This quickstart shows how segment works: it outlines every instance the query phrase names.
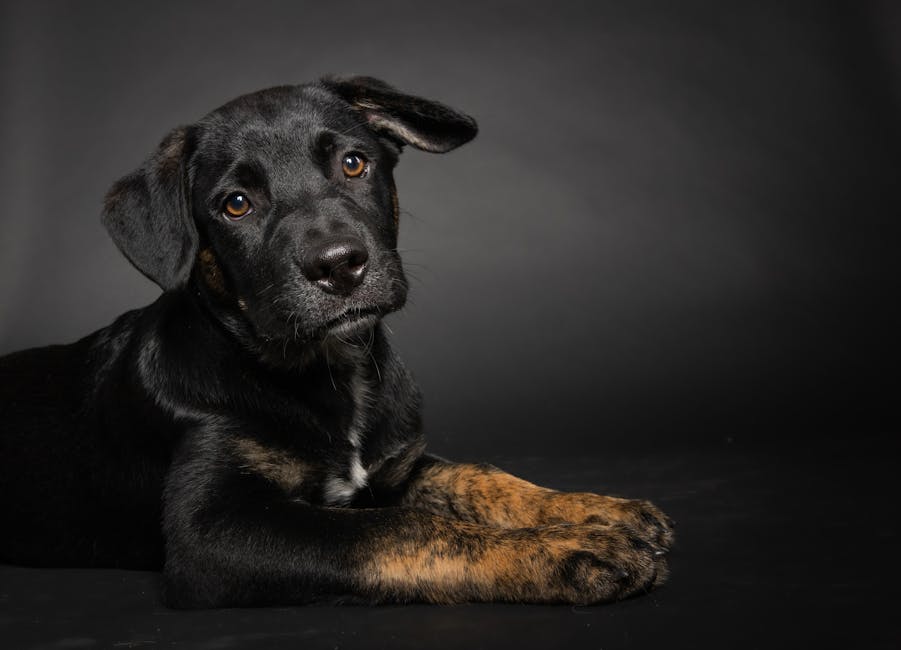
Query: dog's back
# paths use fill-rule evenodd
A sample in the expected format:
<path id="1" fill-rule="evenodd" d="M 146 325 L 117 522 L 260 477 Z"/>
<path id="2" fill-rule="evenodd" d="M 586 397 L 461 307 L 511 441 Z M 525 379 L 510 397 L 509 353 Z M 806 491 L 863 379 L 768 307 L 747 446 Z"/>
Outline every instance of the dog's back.
<path id="1" fill-rule="evenodd" d="M 164 440 L 154 448 L 151 437 L 134 430 L 148 421 L 135 415 L 133 402 L 126 434 L 115 420 L 124 416 L 115 402 L 97 398 L 115 386 L 122 392 L 129 380 L 120 371 L 138 312 L 130 312 L 111 326 L 71 344 L 29 349 L 0 358 L 0 511 L 5 521 L 5 534 L 0 537 L 0 560 L 29 565 L 159 567 L 162 556 L 162 541 L 159 529 L 160 495 L 169 450 Z"/>

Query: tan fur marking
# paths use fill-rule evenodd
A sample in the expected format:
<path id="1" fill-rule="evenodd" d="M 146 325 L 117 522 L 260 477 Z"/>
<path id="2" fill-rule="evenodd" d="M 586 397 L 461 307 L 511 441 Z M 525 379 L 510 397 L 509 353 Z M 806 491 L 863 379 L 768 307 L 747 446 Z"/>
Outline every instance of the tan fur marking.
<path id="1" fill-rule="evenodd" d="M 395 227 L 397 227 L 399 223 L 399 201 L 397 192 L 395 187 L 392 185 L 391 189 L 391 193 L 393 209 L 394 221 Z"/>
<path id="2" fill-rule="evenodd" d="M 219 295 L 223 295 L 226 293 L 223 275 L 214 254 L 211 249 L 205 248 L 200 251 L 198 255 L 201 265 L 204 280 L 209 288 Z"/>
<path id="3" fill-rule="evenodd" d="M 363 567 L 364 586 L 376 593 L 388 594 L 389 599 L 450 603 L 469 601 L 558 602 L 586 603 L 603 601 L 622 596 L 626 590 L 665 574 L 664 562 L 635 549 L 623 529 L 591 526 L 552 526 L 540 529 L 506 530 L 456 522 L 428 526 L 428 541 L 412 539 L 400 533 L 380 542 Z M 629 585 L 619 582 L 624 577 L 618 570 L 634 576 Z"/>
<path id="4" fill-rule="evenodd" d="M 417 478 L 416 483 L 408 498 L 416 501 L 410 505 L 438 506 L 443 499 L 464 520 L 508 528 L 535 526 L 554 522 L 545 520 L 537 510 L 542 509 L 555 493 L 551 490 L 545 489 L 491 467 L 474 465 L 439 464 L 428 468 Z M 557 518 L 557 523 L 570 520 Z"/>
<path id="5" fill-rule="evenodd" d="M 164 176 L 170 176 L 179 173 L 185 149 L 185 142 L 189 131 L 183 126 L 173 130 L 164 138 L 157 149 L 155 159 L 157 167 L 157 171 Z"/>
<path id="6" fill-rule="evenodd" d="M 267 479 L 278 485 L 287 492 L 295 491 L 302 483 L 309 470 L 306 464 L 286 452 L 266 447 L 252 439 L 242 438 L 234 441 L 235 450 L 244 462 L 244 467 L 263 476 Z"/>
<path id="7" fill-rule="evenodd" d="M 187 133 L 187 129 L 182 127 L 174 130 L 161 142 L 157 154 L 157 159 L 160 173 L 165 174 L 174 174 L 179 170 L 181 163 L 184 150 Z"/>
<path id="8" fill-rule="evenodd" d="M 425 545 L 403 538 L 386 540 L 372 557 L 362 574 L 377 592 L 386 592 L 402 600 L 424 600 L 437 603 L 454 603 L 469 600 L 491 600 L 497 598 L 502 589 L 499 585 L 504 583 L 509 592 L 520 592 L 522 587 L 514 589 L 511 584 L 517 575 L 523 576 L 523 572 L 517 570 L 517 558 L 521 561 L 524 556 L 514 553 L 511 545 L 503 543 L 495 531 L 482 529 L 471 524 L 459 523 L 431 531 L 432 536 Z"/>
<path id="9" fill-rule="evenodd" d="M 565 493 L 541 487 L 490 466 L 462 464 L 437 464 L 425 469 L 416 479 L 407 496 L 406 504 L 440 514 L 450 514 L 465 521 L 506 528 L 517 528 L 549 525 L 563 523 L 594 523 L 603 524 L 624 523 L 648 534 L 650 538 L 668 546 L 673 540 L 671 524 L 663 513 L 652 504 L 646 501 L 624 499 L 588 493 Z"/>

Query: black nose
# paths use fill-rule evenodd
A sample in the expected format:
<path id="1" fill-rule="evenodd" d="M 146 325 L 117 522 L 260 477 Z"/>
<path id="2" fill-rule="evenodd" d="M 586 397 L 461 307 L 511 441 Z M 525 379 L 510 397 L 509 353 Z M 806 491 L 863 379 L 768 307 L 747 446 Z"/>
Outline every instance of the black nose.
<path id="1" fill-rule="evenodd" d="M 346 236 L 338 238 L 333 238 L 313 247 L 307 251 L 301 266 L 304 275 L 312 282 L 328 293 L 348 295 L 362 282 L 367 269 L 368 253 L 362 241 L 356 237 Z"/>

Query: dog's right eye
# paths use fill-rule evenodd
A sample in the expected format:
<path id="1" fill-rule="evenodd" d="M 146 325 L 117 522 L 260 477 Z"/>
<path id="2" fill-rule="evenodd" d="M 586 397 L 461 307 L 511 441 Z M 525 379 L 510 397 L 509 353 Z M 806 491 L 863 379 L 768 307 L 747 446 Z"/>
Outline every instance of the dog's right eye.
<path id="1" fill-rule="evenodd" d="M 237 220 L 242 218 L 251 212 L 253 208 L 247 196 L 239 192 L 234 192 L 227 197 L 223 203 L 222 210 L 223 216 L 231 220 Z"/>

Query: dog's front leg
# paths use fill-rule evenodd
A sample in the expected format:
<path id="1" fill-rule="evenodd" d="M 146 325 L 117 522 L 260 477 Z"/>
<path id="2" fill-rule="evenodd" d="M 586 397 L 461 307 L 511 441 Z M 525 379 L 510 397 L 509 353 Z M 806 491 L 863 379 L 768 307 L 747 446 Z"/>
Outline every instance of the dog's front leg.
<path id="1" fill-rule="evenodd" d="M 567 493 L 541 487 L 485 464 L 453 463 L 425 455 L 414 470 L 402 499 L 404 505 L 470 522 L 507 528 L 533 527 L 564 523 L 579 524 L 626 524 L 645 538 L 667 548 L 673 543 L 673 521 L 649 501 L 625 499 L 588 493 Z"/>
<path id="2" fill-rule="evenodd" d="M 208 607 L 298 603 L 325 599 L 344 598 L 366 602 L 449 602 L 484 601 L 595 603 L 624 597 L 655 585 L 667 575 L 662 548 L 648 543 L 626 526 L 563 525 L 534 529 L 504 529 L 450 519 L 430 512 L 403 507 L 365 509 L 316 507 L 289 497 L 278 485 L 231 463 L 214 449 L 210 458 L 193 454 L 174 464 L 167 486 L 165 504 L 166 561 L 164 569 L 164 592 L 167 603 L 176 607 Z"/>

